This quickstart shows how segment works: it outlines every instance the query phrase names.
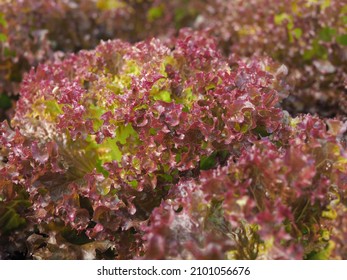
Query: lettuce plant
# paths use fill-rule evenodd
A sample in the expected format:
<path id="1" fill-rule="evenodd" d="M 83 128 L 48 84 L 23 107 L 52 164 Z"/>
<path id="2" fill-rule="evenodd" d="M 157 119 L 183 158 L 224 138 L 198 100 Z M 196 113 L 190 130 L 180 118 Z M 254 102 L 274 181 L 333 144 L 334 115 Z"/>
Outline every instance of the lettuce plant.
<path id="1" fill-rule="evenodd" d="M 284 77 L 285 68 L 267 60 L 234 61 L 224 57 L 217 47 L 216 41 L 205 33 L 183 29 L 177 38 L 165 43 L 155 38 L 134 44 L 118 40 L 103 42 L 95 50 L 78 52 L 63 59 L 40 65 L 26 76 L 21 86 L 21 96 L 11 123 L 3 122 L 0 129 L 1 165 L 1 211 L 8 217 L 2 220 L 2 234 L 6 240 L 13 239 L 20 226 L 26 222 L 27 230 L 22 232 L 21 238 L 27 241 L 26 255 L 39 259 L 62 258 L 110 258 L 123 259 L 146 258 L 218 259 L 295 258 L 343 258 L 346 249 L 341 241 L 345 232 L 340 230 L 346 205 L 346 149 L 343 137 L 346 127 L 337 120 L 323 120 L 310 116 L 292 118 L 279 107 L 280 97 L 279 92 L 285 92 Z"/>

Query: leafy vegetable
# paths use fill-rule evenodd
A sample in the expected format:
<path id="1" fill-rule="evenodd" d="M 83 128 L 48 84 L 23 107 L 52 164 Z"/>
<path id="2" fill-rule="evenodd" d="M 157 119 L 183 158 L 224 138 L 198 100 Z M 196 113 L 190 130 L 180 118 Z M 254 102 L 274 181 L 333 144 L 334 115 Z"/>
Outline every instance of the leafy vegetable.
<path id="1" fill-rule="evenodd" d="M 347 159 L 346 150 L 341 141 L 345 127 L 337 120 L 325 121 L 309 115 L 293 118 L 277 106 L 281 99 L 278 92 L 282 87 L 278 73 L 284 68 L 268 60 L 231 61 L 219 51 L 215 40 L 206 33 L 184 29 L 169 45 L 157 39 L 132 44 L 119 40 L 103 42 L 94 50 L 70 55 L 63 60 L 40 65 L 26 76 L 21 87 L 21 96 L 10 126 L 4 121 L 0 127 L 1 175 L 2 206 L 12 218 L 0 220 L 6 225 L 1 234 L 7 234 L 26 223 L 28 227 L 35 227 L 26 237 L 30 254 L 35 258 L 110 258 L 121 259 L 145 258 L 250 259 L 288 259 L 325 257 L 342 259 L 343 247 L 328 247 L 342 238 L 338 230 L 345 207 Z M 28 212 L 13 207 L 20 190 L 25 190 L 31 205 L 24 204 Z M 120 90 L 116 93 L 109 85 L 113 83 Z"/>

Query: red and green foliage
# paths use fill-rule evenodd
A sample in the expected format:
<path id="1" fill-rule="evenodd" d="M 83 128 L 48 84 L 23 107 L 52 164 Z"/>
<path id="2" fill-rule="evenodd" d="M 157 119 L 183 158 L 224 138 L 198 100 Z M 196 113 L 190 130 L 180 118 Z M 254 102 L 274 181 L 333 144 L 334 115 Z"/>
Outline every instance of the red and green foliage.
<path id="1" fill-rule="evenodd" d="M 5 118 L 5 112 L 11 105 L 10 95 L 14 100 L 19 92 L 19 84 L 22 80 L 24 73 L 40 63 L 50 59 L 56 59 L 69 52 L 75 52 L 82 49 L 92 49 L 103 40 L 115 38 L 120 38 L 128 41 L 134 42 L 155 36 L 168 38 L 177 32 L 178 28 L 192 24 L 195 14 L 194 6 L 189 4 L 186 0 L 162 1 L 154 0 L 132 0 L 128 1 L 118 0 L 26 0 L 18 1 L 0 0 L 0 120 Z"/>
<path id="2" fill-rule="evenodd" d="M 239 155 L 232 155 L 225 165 L 212 170 L 204 171 L 196 179 L 182 180 L 176 188 L 172 188 L 168 197 L 173 198 L 162 202 L 151 218 L 151 223 L 147 230 L 148 250 L 149 257 L 174 258 L 223 259 L 227 258 L 248 259 L 307 259 L 346 258 L 346 248 L 343 241 L 345 237 L 345 224 L 344 220 L 346 208 L 344 201 L 346 197 L 346 151 L 340 147 L 335 138 L 340 128 L 335 122 L 329 123 L 329 131 L 325 129 L 326 124 L 317 118 L 307 116 L 291 120 L 285 132 L 277 131 L 282 137 L 274 141 L 273 135 L 252 142 L 252 146 L 242 149 Z"/>
<path id="3" fill-rule="evenodd" d="M 41 62 L 61 56 L 66 52 L 95 48 L 101 39 L 111 39 L 118 38 L 133 42 L 153 37 L 167 39 L 178 32 L 180 28 L 189 26 L 196 29 L 209 28 L 211 33 L 218 38 L 218 43 L 227 54 L 243 57 L 251 57 L 255 55 L 266 55 L 287 66 L 289 70 L 288 82 L 294 87 L 290 95 L 281 106 L 293 115 L 303 112 L 315 113 L 323 117 L 346 117 L 347 108 L 346 91 L 347 71 L 346 67 L 347 5 L 346 0 L 287 0 L 283 1 L 257 0 L 246 1 L 240 0 L 209 0 L 205 1 L 187 0 L 133 0 L 129 1 L 117 0 L 24 0 L 18 1 L 0 0 L 0 119 L 10 118 L 12 111 L 5 113 L 12 105 L 9 96 L 18 94 L 18 88 L 24 73 Z"/>
<path id="4" fill-rule="evenodd" d="M 265 59 L 235 60 L 227 58 L 218 50 L 216 41 L 205 33 L 183 29 L 177 38 L 165 42 L 154 38 L 134 44 L 118 40 L 104 42 L 92 51 L 84 51 L 39 66 L 28 73 L 22 82 L 15 115 L 10 124 L 3 122 L 0 128 L 0 168 L 1 258 L 6 258 L 18 251 L 36 259 L 69 259 L 92 258 L 134 259 L 138 258 L 163 259 L 250 259 L 345 258 L 347 163 L 345 135 L 346 125 L 336 119 L 324 120 L 309 115 L 293 118 L 279 106 L 285 91 L 285 67 Z M 6 245 L 11 240 L 18 241 L 12 247 Z"/>
<path id="5" fill-rule="evenodd" d="M 289 67 L 289 75 L 288 79 L 293 86 L 293 94 L 284 102 L 284 107 L 292 113 L 305 112 L 316 113 L 324 117 L 340 115 L 346 116 L 347 112 L 346 84 L 347 78 L 347 0 L 251 0 L 247 1 L 237 0 L 228 1 L 224 0 L 210 0 L 205 7 L 197 21 L 197 25 L 208 27 L 219 38 L 219 42 L 226 52 L 236 55 L 249 57 L 253 55 L 267 55 Z"/>
<path id="6" fill-rule="evenodd" d="M 138 41 L 153 36 L 162 36 L 168 38 L 179 28 L 190 24 L 196 12 L 193 5 L 183 8 L 187 1 L 183 0 L 170 1 L 165 4 L 161 1 L 145 0 L 140 1 L 136 0 L 127 1 L 117 0 L 39 0 L 35 1 L 29 0 L 16 1 L 0 0 L 0 39 L 1 47 L 0 51 L 2 78 L 0 86 L 0 92 L 17 93 L 17 87 L 12 86 L 21 81 L 22 74 L 33 66 L 54 56 L 54 51 L 72 52 L 84 49 L 90 49 L 98 45 L 101 39 L 120 38 L 132 42 Z"/>

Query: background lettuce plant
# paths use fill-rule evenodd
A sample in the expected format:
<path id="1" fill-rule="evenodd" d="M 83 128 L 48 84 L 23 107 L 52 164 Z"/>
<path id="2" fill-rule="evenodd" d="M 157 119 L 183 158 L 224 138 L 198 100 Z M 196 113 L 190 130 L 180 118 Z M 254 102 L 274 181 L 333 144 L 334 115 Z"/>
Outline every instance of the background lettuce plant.
<path id="1" fill-rule="evenodd" d="M 206 33 L 183 29 L 177 38 L 166 41 L 151 39 L 133 44 L 119 40 L 103 42 L 94 50 L 81 52 L 40 65 L 24 77 L 15 114 L 10 124 L 2 122 L 0 130 L 1 164 L 1 258 L 8 258 L 19 252 L 26 257 L 41 259 L 132 259 L 136 258 L 211 259 L 346 258 L 344 236 L 346 203 L 346 162 L 345 124 L 335 119 L 322 120 L 309 115 L 293 118 L 278 105 L 285 90 L 285 67 L 266 59 L 236 60 L 226 57 L 218 50 L 216 41 Z"/>
<path id="2" fill-rule="evenodd" d="M 347 111 L 346 89 L 347 71 L 346 67 L 347 39 L 347 0 L 287 0 L 283 1 L 261 0 L 244 1 L 240 0 L 227 1 L 221 0 L 210 0 L 200 14 L 196 22 L 198 26 L 209 27 L 218 38 L 220 44 L 226 52 L 241 56 L 267 55 L 287 66 L 289 71 L 288 81 L 293 87 L 292 93 L 282 106 L 292 114 L 296 114 L 302 112 L 316 114 L 326 117 L 333 117 L 339 115 L 344 119 Z"/>

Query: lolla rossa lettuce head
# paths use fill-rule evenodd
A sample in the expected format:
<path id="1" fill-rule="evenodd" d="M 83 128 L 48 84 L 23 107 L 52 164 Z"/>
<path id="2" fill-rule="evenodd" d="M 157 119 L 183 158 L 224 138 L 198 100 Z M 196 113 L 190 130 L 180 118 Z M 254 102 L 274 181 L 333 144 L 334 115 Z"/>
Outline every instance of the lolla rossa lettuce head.
<path id="1" fill-rule="evenodd" d="M 182 30 L 177 38 L 168 45 L 154 39 L 132 45 L 119 40 L 104 42 L 93 51 L 84 51 L 60 61 L 41 65 L 26 76 L 21 87 L 21 96 L 11 128 L 3 122 L 0 136 L 3 180 L 0 187 L 13 186 L 24 188 L 29 195 L 31 214 L 26 217 L 28 222 L 36 225 L 35 234 L 28 237 L 31 255 L 36 258 L 85 258 L 85 252 L 92 252 L 87 257 L 103 258 L 112 252 L 113 258 L 237 258 L 242 259 L 265 258 L 308 258 L 324 252 L 328 257 L 341 258 L 341 247 L 334 251 L 334 241 L 342 237 L 329 226 L 333 221 L 338 221 L 343 209 L 340 202 L 345 198 L 346 176 L 346 153 L 339 141 L 344 127 L 337 121 L 330 121 L 328 130 L 324 121 L 309 116 L 293 119 L 278 107 L 279 98 L 278 90 L 283 90 L 282 69 L 267 60 L 229 61 L 217 49 L 215 40 L 204 33 Z M 2 192 L 3 202 L 10 200 L 8 192 Z M 51 235 L 46 241 L 42 234 Z M 46 247 L 38 244 L 50 242 Z"/>

